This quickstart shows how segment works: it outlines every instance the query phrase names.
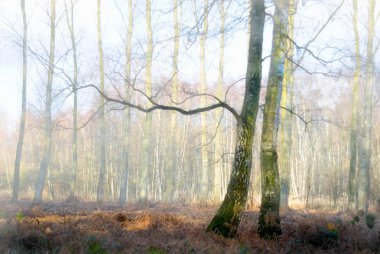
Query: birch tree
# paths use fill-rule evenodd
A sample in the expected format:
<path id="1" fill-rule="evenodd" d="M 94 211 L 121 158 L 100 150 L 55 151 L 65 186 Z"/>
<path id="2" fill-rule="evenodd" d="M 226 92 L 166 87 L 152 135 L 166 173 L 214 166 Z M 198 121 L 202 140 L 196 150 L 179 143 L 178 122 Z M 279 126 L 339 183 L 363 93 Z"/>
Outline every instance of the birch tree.
<path id="1" fill-rule="evenodd" d="M 222 136 L 221 130 L 217 130 L 215 139 L 214 166 L 214 176 L 213 197 L 214 201 L 219 202 L 222 200 L 222 170 L 223 164 L 221 160 L 223 151 Z M 220 24 L 220 38 L 219 45 L 220 49 L 219 58 L 218 84 L 217 89 L 217 97 L 222 100 L 223 93 L 224 71 L 224 62 L 225 40 L 225 29 L 226 15 L 224 3 L 224 0 L 220 0 L 219 6 Z M 220 121 L 222 117 L 222 110 L 216 110 L 216 120 Z"/>
<path id="2" fill-rule="evenodd" d="M 288 36 L 289 40 L 287 42 L 287 57 L 285 60 L 285 69 L 282 89 L 280 114 L 282 126 L 280 133 L 279 165 L 280 167 L 280 182 L 281 188 L 280 209 L 285 212 L 288 208 L 289 191 L 290 169 L 291 143 L 292 143 L 292 114 L 287 109 L 291 109 L 293 104 L 294 70 L 293 57 L 294 45 L 292 41 L 294 41 L 294 18 L 296 11 L 298 1 L 293 0 L 289 0 L 289 11 Z"/>
<path id="3" fill-rule="evenodd" d="M 368 32 L 366 50 L 366 68 L 365 66 L 366 84 L 364 90 L 364 109 L 362 123 L 363 123 L 360 143 L 358 177 L 358 209 L 362 209 L 366 214 L 368 211 L 368 204 L 370 188 L 370 172 L 371 150 L 372 116 L 372 109 L 373 89 L 375 80 L 374 73 L 374 55 L 375 15 L 374 15 L 376 4 L 375 6 L 376 0 L 368 0 L 368 21 L 367 26 Z"/>
<path id="4" fill-rule="evenodd" d="M 65 11 L 67 24 L 70 35 L 71 42 L 71 46 L 73 51 L 73 68 L 74 66 L 73 73 L 72 81 L 73 97 L 73 118 L 72 129 L 73 127 L 72 138 L 72 171 L 70 190 L 72 196 L 76 190 L 76 185 L 78 165 L 78 125 L 77 120 L 78 116 L 78 94 L 77 90 L 78 84 L 78 71 L 77 54 L 76 39 L 74 31 L 74 4 L 72 0 L 70 0 L 70 12 L 67 6 L 67 1 L 65 0 Z"/>
<path id="5" fill-rule="evenodd" d="M 99 104 L 100 110 L 99 112 L 100 116 L 99 123 L 99 173 L 97 193 L 97 202 L 102 202 L 104 199 L 104 190 L 106 167 L 106 141 L 105 118 L 105 111 L 104 107 L 105 102 L 104 98 L 100 95 Z M 102 43 L 101 22 L 101 1 L 97 0 L 97 31 L 98 43 L 99 65 L 99 69 L 100 81 L 99 85 L 102 92 L 104 92 L 104 66 L 103 47 Z"/>
<path id="6" fill-rule="evenodd" d="M 350 140 L 350 161 L 349 176 L 348 197 L 349 207 L 354 203 L 356 196 L 356 187 L 357 165 L 357 158 L 358 125 L 358 119 L 359 111 L 358 113 L 359 101 L 359 88 L 361 72 L 361 67 L 360 42 L 358 26 L 358 0 L 353 0 L 353 26 L 355 49 L 355 68 L 354 75 L 352 92 L 353 96 L 353 101 L 351 111 L 351 117 Z"/>
<path id="7" fill-rule="evenodd" d="M 277 148 L 277 131 L 276 121 L 279 114 L 276 114 L 281 98 L 281 92 L 284 73 L 284 66 L 286 54 L 286 40 L 288 20 L 289 0 L 275 0 L 275 13 L 273 17 L 273 31 L 272 48 L 270 68 L 268 77 L 269 77 L 264 109 L 264 114 L 261 145 L 261 152 L 260 156 L 261 164 L 261 202 L 259 220 L 259 235 L 264 238 L 272 239 L 281 234 L 281 229 L 279 213 L 280 191 L 280 187 L 278 167 Z"/>
<path id="8" fill-rule="evenodd" d="M 141 169 L 140 180 L 140 200 L 146 201 L 148 197 L 148 179 L 150 166 L 151 152 L 151 143 L 150 145 L 152 134 L 152 114 L 147 114 L 146 119 L 144 125 L 145 125 L 143 147 L 143 164 Z M 149 99 L 152 95 L 152 72 L 153 50 L 153 34 L 151 20 L 151 0 L 146 0 L 146 15 L 145 17 L 146 21 L 147 41 L 146 64 L 145 83 L 146 81 L 146 94 Z"/>
<path id="9" fill-rule="evenodd" d="M 172 99 L 174 102 L 178 102 L 179 84 L 179 78 L 178 74 L 179 70 L 178 66 L 179 64 L 180 30 L 180 19 L 178 10 L 179 8 L 178 0 L 173 0 L 173 4 L 174 36 L 173 52 L 172 75 Z M 171 147 L 172 173 L 170 178 L 171 180 L 171 201 L 173 201 L 175 193 L 176 187 L 176 171 L 178 170 L 177 159 L 176 146 L 177 120 L 177 112 L 173 111 L 171 115 L 171 133 L 172 135 L 171 140 L 172 144 Z"/>
<path id="10" fill-rule="evenodd" d="M 250 23 L 250 35 L 248 61 L 247 68 L 245 86 L 245 94 L 241 113 L 237 121 L 235 153 L 230 180 L 228 186 L 226 195 L 220 207 L 207 228 L 207 230 L 231 237 L 235 235 L 247 200 L 250 175 L 252 163 L 252 152 L 253 138 L 255 130 L 255 125 L 259 104 L 260 87 L 262 74 L 262 53 L 263 35 L 265 16 L 265 5 L 264 0 L 251 0 Z"/>
<path id="11" fill-rule="evenodd" d="M 120 190 L 119 201 L 119 205 L 124 206 L 127 200 L 128 177 L 129 171 L 129 158 L 130 140 L 129 142 L 130 134 L 130 108 L 126 108 L 126 109 L 123 115 L 123 142 L 122 155 L 124 162 L 122 166 L 122 176 Z M 130 87 L 129 83 L 131 74 L 131 67 L 132 45 L 133 21 L 133 11 L 132 0 L 128 0 L 128 24 L 126 44 L 126 53 L 125 76 L 125 85 L 126 93 L 125 95 L 127 100 L 130 100 L 131 96 Z"/>
<path id="12" fill-rule="evenodd" d="M 52 88 L 53 84 L 55 52 L 55 48 L 56 10 L 55 8 L 56 4 L 55 0 L 51 0 L 50 5 L 50 37 L 49 60 L 47 74 L 46 92 L 45 103 L 45 131 L 43 143 L 43 156 L 40 164 L 38 178 L 36 185 L 34 201 L 42 201 L 42 198 L 46 175 L 48 170 L 49 163 L 51 158 L 52 136 Z"/>
<path id="13" fill-rule="evenodd" d="M 207 123 L 207 113 L 203 112 L 205 113 L 201 113 L 201 167 L 200 198 L 203 202 L 207 202 L 208 190 L 208 175 L 209 161 L 208 156 Z M 207 89 L 206 86 L 207 81 L 206 68 L 206 43 L 208 31 L 208 15 L 209 9 L 208 0 L 204 0 L 203 15 L 203 29 L 200 36 L 200 75 L 201 93 L 205 94 Z M 208 104 L 205 96 L 201 97 L 201 106 L 204 107 Z"/>
<path id="14" fill-rule="evenodd" d="M 17 146 L 15 163 L 13 185 L 13 201 L 18 201 L 19 193 L 19 183 L 20 167 L 23 147 L 24 141 L 25 132 L 26 114 L 27 92 L 27 46 L 28 48 L 27 41 L 27 22 L 26 15 L 25 0 L 21 0 L 21 8 L 23 24 L 23 36 L 22 40 L 23 56 L 22 79 L 22 103 L 21 110 L 20 125 L 18 141 Z"/>

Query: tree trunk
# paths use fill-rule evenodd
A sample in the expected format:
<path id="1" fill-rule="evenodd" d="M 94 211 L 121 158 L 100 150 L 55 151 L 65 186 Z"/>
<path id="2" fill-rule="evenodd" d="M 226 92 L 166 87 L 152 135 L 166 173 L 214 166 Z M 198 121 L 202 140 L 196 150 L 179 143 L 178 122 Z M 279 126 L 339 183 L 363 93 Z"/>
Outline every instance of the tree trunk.
<path id="1" fill-rule="evenodd" d="M 153 159 L 151 151 L 152 131 L 152 114 L 148 113 L 146 116 L 144 132 L 143 151 L 143 164 L 141 169 L 140 182 L 140 197 L 141 201 L 147 201 L 148 195 L 148 184 L 149 170 L 151 167 L 151 160 Z M 146 93 L 148 97 L 152 97 L 152 68 L 153 46 L 153 34 L 151 22 L 151 0 L 146 0 L 146 25 L 148 41 L 146 57 Z"/>
<path id="2" fill-rule="evenodd" d="M 276 125 L 278 108 L 281 100 L 281 90 L 284 73 L 284 64 L 286 56 L 286 37 L 287 33 L 289 0 L 278 0 L 274 2 L 276 6 L 274 17 L 273 36 L 271 60 L 266 98 L 265 102 L 261 148 L 261 188 L 262 193 L 259 220 L 259 227 L 258 229 L 260 237 L 265 238 L 272 239 L 281 234 L 281 229 L 279 213 L 280 193 L 280 185 L 278 169 L 277 146 L 277 129 Z"/>
<path id="3" fill-rule="evenodd" d="M 18 201 L 19 193 L 19 179 L 21 159 L 24 140 L 25 131 L 26 115 L 26 106 L 27 72 L 27 23 L 25 5 L 25 0 L 21 0 L 21 7 L 23 22 L 23 60 L 22 81 L 23 85 L 22 86 L 22 108 L 20 122 L 19 136 L 17 146 L 15 164 L 14 172 L 13 187 L 13 201 Z"/>
<path id="4" fill-rule="evenodd" d="M 129 166 L 129 148 L 130 141 L 129 143 L 130 133 L 130 109 L 129 107 L 125 109 L 123 116 L 123 129 L 124 133 L 123 138 L 123 149 L 122 153 L 124 162 L 122 171 L 121 188 L 120 186 L 119 204 L 121 206 L 125 206 L 127 199 L 128 176 Z M 133 23 L 133 19 L 132 0 L 128 0 L 128 27 L 126 47 L 126 61 L 125 78 L 126 100 L 130 101 L 131 96 L 130 93 L 130 86 L 129 81 L 132 79 L 130 78 L 131 72 L 131 61 L 132 41 Z"/>
<path id="5" fill-rule="evenodd" d="M 350 208 L 355 201 L 356 195 L 356 187 L 357 165 L 357 155 L 358 127 L 358 120 L 359 90 L 361 67 L 360 45 L 360 41 L 358 29 L 358 0 L 353 0 L 353 8 L 354 12 L 353 17 L 353 28 L 355 40 L 355 68 L 353 84 L 353 100 L 351 116 L 350 144 L 350 164 L 349 175 L 348 198 L 348 204 Z"/>
<path id="6" fill-rule="evenodd" d="M 262 52 L 263 34 L 265 15 L 265 7 L 264 0 L 251 0 L 251 30 L 249 46 L 249 52 L 246 77 L 245 93 L 241 116 L 237 123 L 237 129 L 235 153 L 232 171 L 225 198 L 221 206 L 208 226 L 207 230 L 220 234 L 227 237 L 233 237 L 236 233 L 241 218 L 241 214 L 245 207 L 247 199 L 249 182 L 252 163 L 252 148 L 255 125 L 259 104 L 260 87 L 262 74 Z"/>
<path id="7" fill-rule="evenodd" d="M 100 109 L 99 130 L 99 173 L 97 193 L 97 202 L 103 202 L 104 198 L 104 189 L 106 169 L 106 143 L 105 136 L 106 138 L 105 121 L 104 98 L 100 95 L 99 104 Z M 102 45 L 101 22 L 101 4 L 99 0 L 97 2 L 97 28 L 98 44 L 99 60 L 100 82 L 100 90 L 104 93 L 104 61 Z"/>
<path id="8" fill-rule="evenodd" d="M 179 61 L 180 33 L 180 24 L 178 12 L 178 0 L 173 0 L 173 4 L 174 12 L 173 10 L 174 28 L 174 40 L 173 57 L 172 70 L 173 74 L 172 81 L 172 99 L 175 103 L 178 101 L 179 83 L 178 73 L 179 69 L 178 68 Z M 171 114 L 171 152 L 172 168 L 171 177 L 167 178 L 172 180 L 169 184 L 171 188 L 170 193 L 170 200 L 173 201 L 175 197 L 176 183 L 176 173 L 178 169 L 177 161 L 177 144 L 176 140 L 177 140 L 176 136 L 177 132 L 177 112 L 173 111 Z"/>
<path id="9" fill-rule="evenodd" d="M 207 112 L 203 112 L 201 115 L 201 171 L 200 194 L 200 199 L 199 201 L 203 203 L 207 202 L 208 196 L 208 174 L 209 162 L 208 157 L 207 122 Z M 205 56 L 206 48 L 206 44 L 208 29 L 208 0 L 204 0 L 204 11 L 203 30 L 200 37 L 200 75 L 201 93 L 206 93 L 207 88 L 206 87 L 207 78 L 206 71 L 206 54 Z M 206 97 L 202 95 L 201 100 L 201 107 L 205 107 L 207 103 Z"/>
<path id="10" fill-rule="evenodd" d="M 289 14 L 288 35 L 289 39 L 287 43 L 287 47 L 288 53 L 285 62 L 285 69 L 282 92 L 281 103 L 281 119 L 282 125 L 280 141 L 280 155 L 279 159 L 280 171 L 280 184 L 281 188 L 280 203 L 280 210 L 284 212 L 288 210 L 288 203 L 290 187 L 289 188 L 290 174 L 290 160 L 292 137 L 292 114 L 285 109 L 291 109 L 293 105 L 293 97 L 294 75 L 294 66 L 292 62 L 293 58 L 294 44 L 289 40 L 294 40 L 294 18 L 296 11 L 298 1 L 293 0 L 289 0 Z"/>
<path id="11" fill-rule="evenodd" d="M 214 171 L 213 202 L 219 203 L 222 199 L 222 179 L 223 165 L 222 156 L 223 152 L 222 133 L 222 123 L 220 126 L 216 126 L 220 129 L 216 133 L 215 142 L 214 165 Z M 220 100 L 223 100 L 223 90 L 224 58 L 225 36 L 225 24 L 226 16 L 224 4 L 224 0 L 221 0 L 219 10 L 221 20 L 220 27 L 220 46 L 219 67 L 218 84 L 217 91 L 217 95 Z M 222 110 L 218 109 L 216 112 L 216 121 L 218 122 L 222 120 Z"/>
<path id="12" fill-rule="evenodd" d="M 370 186 L 370 171 L 371 149 L 372 116 L 372 102 L 374 82 L 375 81 L 374 74 L 374 50 L 373 46 L 374 38 L 374 20 L 375 0 L 369 0 L 368 15 L 368 27 L 367 50 L 366 73 L 366 85 L 364 89 L 364 106 L 363 121 L 361 144 L 359 155 L 358 191 L 358 208 L 368 213 L 368 205 Z"/>
<path id="13" fill-rule="evenodd" d="M 48 76 L 46 90 L 45 113 L 45 123 L 44 148 L 43 157 L 40 164 L 38 179 L 36 186 L 34 201 L 42 201 L 42 196 L 47 172 L 50 160 L 51 155 L 52 123 L 51 111 L 52 107 L 52 89 L 54 70 L 54 62 L 55 40 L 55 0 L 51 0 L 50 27 L 50 42 L 49 57 Z"/>
<path id="14" fill-rule="evenodd" d="M 72 83 L 74 100 L 73 103 L 73 122 L 72 145 L 72 170 L 71 175 L 70 194 L 73 195 L 76 191 L 76 186 L 78 163 L 78 151 L 77 142 L 78 138 L 77 121 L 77 115 L 78 111 L 77 102 L 77 89 L 78 81 L 77 83 L 78 75 L 77 52 L 75 37 L 74 28 L 74 4 L 72 0 L 70 0 L 71 7 L 70 11 L 72 16 L 70 17 L 66 1 L 65 2 L 65 10 L 68 28 L 70 33 L 71 42 L 73 51 L 73 60 L 74 70 Z"/>

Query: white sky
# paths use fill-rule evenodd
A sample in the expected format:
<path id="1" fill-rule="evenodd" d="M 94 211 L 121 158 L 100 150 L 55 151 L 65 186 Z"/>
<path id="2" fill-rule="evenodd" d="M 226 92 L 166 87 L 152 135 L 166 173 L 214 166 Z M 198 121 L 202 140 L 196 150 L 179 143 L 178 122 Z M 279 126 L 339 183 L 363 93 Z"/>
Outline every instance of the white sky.
<path id="1" fill-rule="evenodd" d="M 21 89 L 21 49 L 12 42 L 15 38 L 14 31 L 10 31 L 10 27 L 20 33 L 22 31 L 19 1 L 13 0 L 0 0 L 0 112 L 9 114 L 13 119 L 17 119 L 20 111 Z M 97 56 L 96 25 L 96 0 L 80 0 L 75 8 L 75 19 L 76 33 L 79 40 L 78 49 L 80 55 L 82 75 L 86 75 L 91 70 L 97 70 Z M 106 58 L 116 58 L 124 53 L 124 46 L 123 42 L 126 31 L 121 15 L 115 6 L 116 1 L 126 14 L 127 2 L 121 0 L 103 0 L 102 17 L 103 46 Z M 30 46 L 39 52 L 43 52 L 41 44 L 47 48 L 49 41 L 49 27 L 46 9 L 50 9 L 49 0 L 27 0 L 27 13 L 29 24 L 29 40 Z M 227 37 L 225 76 L 226 80 L 236 80 L 244 76 L 246 69 L 247 47 L 247 35 L 246 30 L 242 30 Z M 297 21 L 299 45 L 303 45 L 329 16 L 336 6 L 331 4 L 323 5 L 323 2 L 329 2 L 340 3 L 340 1 L 324 1 L 308 1 L 306 5 L 302 6 L 302 19 Z M 346 8 L 323 33 L 319 42 L 313 45 L 317 49 L 319 45 L 326 46 L 321 42 L 332 44 L 337 40 L 351 38 L 350 29 L 350 7 L 348 3 Z M 199 75 L 198 61 L 199 51 L 197 42 L 185 52 L 184 45 L 185 39 L 181 40 L 180 75 L 184 81 L 196 83 Z M 172 1 L 165 0 L 161 1 L 153 0 L 155 4 L 152 20 L 155 42 L 172 34 L 172 13 L 167 14 L 157 11 L 167 4 L 171 7 Z M 135 19 L 133 44 L 134 50 L 141 54 L 145 45 L 145 19 L 144 15 L 145 1 L 135 1 Z M 158 45 L 155 49 L 156 63 L 153 71 L 157 78 L 161 76 L 170 77 L 170 58 L 172 41 Z M 29 59 L 28 98 L 35 103 L 41 95 L 36 94 L 37 89 L 42 91 L 41 86 L 45 80 L 45 75 L 41 67 L 34 66 L 34 61 Z M 216 81 L 216 77 L 219 58 L 219 39 L 215 36 L 207 41 L 208 80 L 211 86 Z M 65 16 L 58 23 L 56 42 L 57 40 L 56 57 L 62 55 L 70 46 L 66 25 Z M 271 29 L 268 25 L 264 46 L 264 57 L 270 53 L 270 45 Z M 183 10 L 184 22 L 188 24 L 192 22 L 192 12 L 188 6 Z M 210 19 L 210 32 L 219 25 L 216 12 Z M 57 16 L 63 14 L 63 1 L 58 1 Z M 267 61 L 262 76 L 266 76 L 269 61 Z M 365 26 L 361 24 L 362 32 L 365 36 Z M 235 10 L 233 14 L 238 15 L 240 10 Z M 365 13 L 366 9 L 362 5 L 361 10 Z M 62 83 L 62 80 L 56 79 L 56 83 Z M 96 71 L 92 75 L 96 77 Z"/>

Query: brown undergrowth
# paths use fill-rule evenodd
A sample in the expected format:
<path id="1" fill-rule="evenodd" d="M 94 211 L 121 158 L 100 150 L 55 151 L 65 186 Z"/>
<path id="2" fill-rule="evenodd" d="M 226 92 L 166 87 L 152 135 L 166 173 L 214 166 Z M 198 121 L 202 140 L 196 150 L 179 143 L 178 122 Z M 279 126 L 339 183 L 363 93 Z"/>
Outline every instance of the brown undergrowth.
<path id="1" fill-rule="evenodd" d="M 94 203 L 81 202 L 77 200 L 68 200 L 64 202 L 48 202 L 39 204 L 28 202 L 11 203 L 7 202 L 0 202 L 0 253 L 88 253 L 92 254 L 119 253 L 259 253 L 374 253 L 379 252 L 379 241 L 380 223 L 376 220 L 375 226 L 371 229 L 366 226 L 365 221 L 354 222 L 352 213 L 327 213 L 291 211 L 281 217 L 282 223 L 283 235 L 274 241 L 260 239 L 257 232 L 258 210 L 244 212 L 236 238 L 227 239 L 214 234 L 206 233 L 207 225 L 218 207 L 204 207 L 192 205 L 168 205 L 152 204 L 145 207 L 132 205 L 122 208 L 115 205 L 101 205 Z"/>

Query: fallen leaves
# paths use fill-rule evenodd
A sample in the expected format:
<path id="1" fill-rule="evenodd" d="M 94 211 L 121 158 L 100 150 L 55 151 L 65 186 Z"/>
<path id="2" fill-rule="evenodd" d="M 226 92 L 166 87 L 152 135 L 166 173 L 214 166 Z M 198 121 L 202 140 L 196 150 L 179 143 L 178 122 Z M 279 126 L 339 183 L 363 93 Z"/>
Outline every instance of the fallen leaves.
<path id="1" fill-rule="evenodd" d="M 149 253 L 154 251 L 162 253 L 311 253 L 335 252 L 339 253 L 372 252 L 378 250 L 380 243 L 380 226 L 375 222 L 372 230 L 363 223 L 353 225 L 351 221 L 354 216 L 345 214 L 313 213 L 307 213 L 299 211 L 291 211 L 281 216 L 281 220 L 283 234 L 274 241 L 263 240 L 257 234 L 258 211 L 248 211 L 243 214 L 236 238 L 225 238 L 206 232 L 206 227 L 218 207 L 180 206 L 151 205 L 145 209 L 140 206 L 131 206 L 124 208 L 113 205 L 103 206 L 93 203 L 80 203 L 75 200 L 75 206 L 69 206 L 67 201 L 60 203 L 43 203 L 38 205 L 8 206 L 6 223 L 2 221 L 3 226 L 16 227 L 8 237 L 12 239 L 7 246 L 0 245 L 0 252 L 5 252 L 13 248 L 21 248 L 27 251 L 48 251 L 58 253 L 85 253 L 89 251 L 97 251 L 101 253 Z"/>

